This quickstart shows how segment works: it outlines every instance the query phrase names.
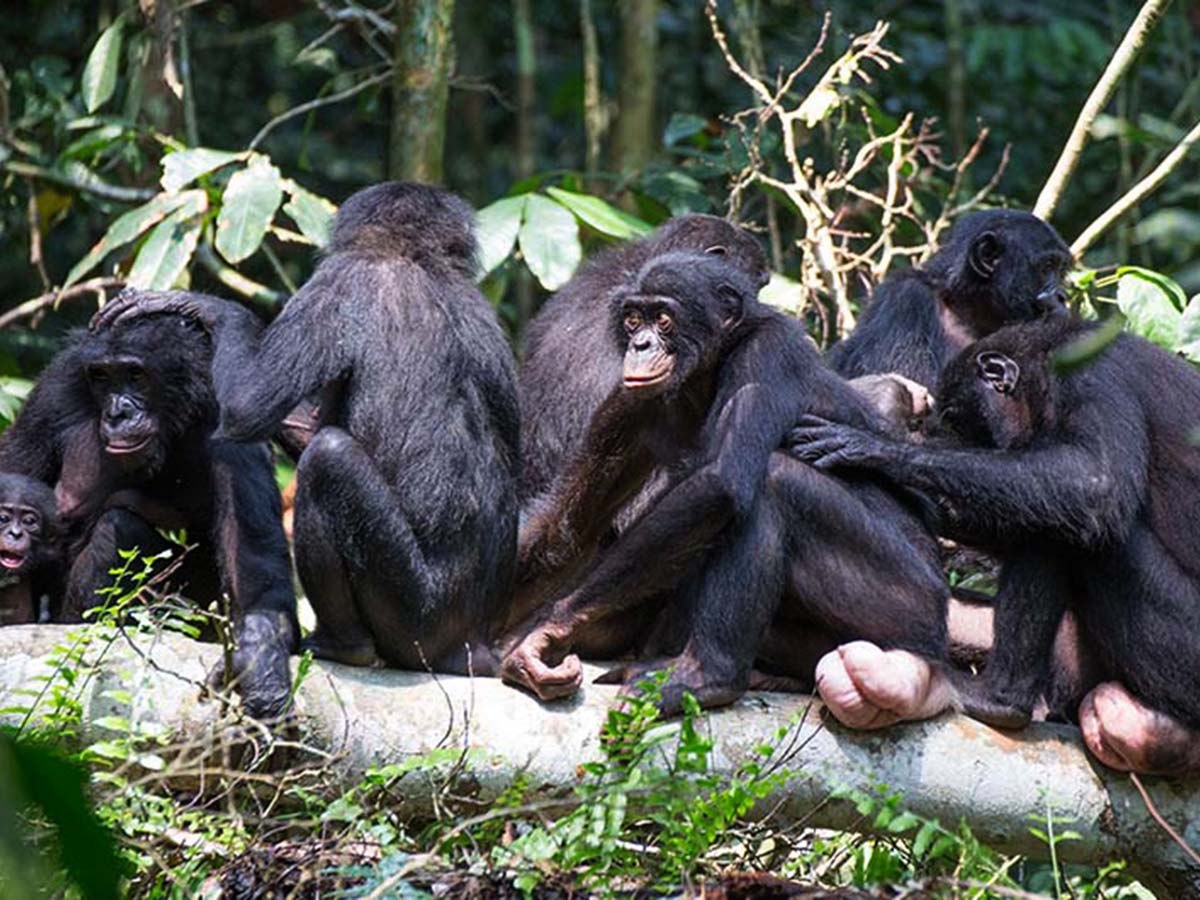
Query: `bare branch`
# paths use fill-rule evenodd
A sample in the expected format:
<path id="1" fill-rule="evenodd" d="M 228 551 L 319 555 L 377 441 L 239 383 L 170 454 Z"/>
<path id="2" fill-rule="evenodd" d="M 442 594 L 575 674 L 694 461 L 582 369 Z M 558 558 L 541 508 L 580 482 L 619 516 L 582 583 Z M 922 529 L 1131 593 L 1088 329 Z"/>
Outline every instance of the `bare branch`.
<path id="1" fill-rule="evenodd" d="M 389 68 L 356 84 L 349 88 L 331 95 L 304 103 L 282 113 L 265 124 L 249 143 L 247 149 L 254 150 L 270 132 L 283 123 L 313 110 L 340 102 L 354 96 L 370 87 L 383 83 L 391 78 L 393 69 Z"/>
<path id="2" fill-rule="evenodd" d="M 74 284 L 68 288 L 52 290 L 24 302 L 0 316 L 0 331 L 20 321 L 56 307 L 63 301 L 91 294 L 97 296 L 98 306 L 105 299 L 108 292 L 118 290 L 124 286 L 123 279 L 112 277 L 100 277 Z"/>
<path id="3" fill-rule="evenodd" d="M 1200 137 L 1200 122 L 1198 122 L 1159 164 L 1143 179 L 1133 186 L 1107 210 L 1087 227 L 1071 245 L 1071 250 L 1077 257 L 1092 245 L 1098 237 L 1122 216 L 1157 188 L 1180 163 Z"/>
<path id="4" fill-rule="evenodd" d="M 1136 58 L 1161 15 L 1170 4 L 1170 0 L 1146 0 L 1086 101 L 1072 130 L 1060 157 L 1038 197 L 1033 211 L 1035 215 L 1047 220 L 1051 218 L 1062 192 L 1074 171 L 1096 118 L 1107 104 L 1121 78 Z"/>
<path id="5" fill-rule="evenodd" d="M 18 175 L 45 181 L 83 192 L 122 202 L 136 203 L 148 200 L 157 195 L 157 191 L 152 189 L 125 187 L 110 184 L 98 178 L 85 180 L 77 178 L 66 173 L 17 160 L 9 160 L 3 163 L 3 169 Z"/>

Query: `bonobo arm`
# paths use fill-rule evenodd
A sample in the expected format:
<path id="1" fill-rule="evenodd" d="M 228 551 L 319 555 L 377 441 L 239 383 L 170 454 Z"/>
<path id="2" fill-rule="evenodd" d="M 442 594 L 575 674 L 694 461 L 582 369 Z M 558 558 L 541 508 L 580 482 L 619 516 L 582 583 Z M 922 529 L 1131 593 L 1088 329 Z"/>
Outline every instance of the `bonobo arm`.
<path id="1" fill-rule="evenodd" d="M 582 443 L 574 452 L 568 465 L 558 476 L 547 494 L 533 502 L 521 528 L 518 544 L 518 578 L 526 583 L 559 570 L 597 544 L 610 527 L 617 512 L 641 486 L 654 465 L 650 455 L 637 444 L 637 430 L 649 405 L 619 385 L 593 416 Z"/>
<path id="2" fill-rule="evenodd" d="M 902 486 L 918 491 L 935 501 L 950 530 L 977 535 L 987 540 L 1008 541 L 1024 536 L 1053 536 L 1086 547 L 1122 535 L 1137 511 L 1145 489 L 1147 449 L 1144 427 L 1123 433 L 1119 442 L 1105 416 L 1113 414 L 1092 403 L 1085 403 L 1056 434 L 1027 449 L 1011 450 L 943 447 L 902 443 L 815 416 L 806 416 L 790 436 L 790 453 L 821 468 L 856 468 L 877 471 Z"/>
<path id="3" fill-rule="evenodd" d="M 0 471 L 20 474 L 53 485 L 62 473 L 65 438 L 75 427 L 91 425 L 91 403 L 82 403 L 72 389 L 80 364 L 77 355 L 68 351 L 59 355 L 41 375 L 14 422 L 0 436 Z"/>

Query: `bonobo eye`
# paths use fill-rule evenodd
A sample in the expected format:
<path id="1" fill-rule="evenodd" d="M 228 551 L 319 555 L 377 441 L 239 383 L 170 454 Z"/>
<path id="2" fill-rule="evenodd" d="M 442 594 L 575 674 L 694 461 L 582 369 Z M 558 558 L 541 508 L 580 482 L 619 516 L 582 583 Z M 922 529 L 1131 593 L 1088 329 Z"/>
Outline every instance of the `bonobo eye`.
<path id="1" fill-rule="evenodd" d="M 6 512 L 0 512 L 0 526 L 4 526 L 9 524 L 11 520 L 10 514 Z"/>
<path id="2" fill-rule="evenodd" d="M 727 248 L 722 245 L 714 245 L 705 249 L 704 253 L 722 256 L 727 255 Z"/>
<path id="3" fill-rule="evenodd" d="M 128 370 L 129 374 L 129 379 L 132 384 L 140 386 L 144 384 L 146 375 L 145 371 L 140 365 L 131 365 Z"/>
<path id="4" fill-rule="evenodd" d="M 109 380 L 109 374 L 106 368 L 98 366 L 88 367 L 86 375 L 88 379 L 92 384 L 100 386 L 106 385 Z"/>
<path id="5" fill-rule="evenodd" d="M 31 530 L 36 530 L 39 526 L 39 519 L 34 513 L 26 513 L 22 518 L 22 524 L 27 528 Z"/>
<path id="6" fill-rule="evenodd" d="M 1003 395 L 1011 394 L 1017 385 L 1020 377 L 1020 369 L 1018 364 L 1010 358 L 996 351 L 985 351 L 976 356 L 976 367 L 978 376 L 994 390 Z"/>
<path id="7" fill-rule="evenodd" d="M 624 328 L 629 333 L 633 333 L 639 330 L 643 324 L 643 320 L 641 314 L 636 311 L 628 311 L 624 317 Z"/>
<path id="8" fill-rule="evenodd" d="M 657 317 L 656 324 L 658 331 L 663 334 L 668 334 L 674 329 L 674 320 L 667 312 L 660 312 Z"/>

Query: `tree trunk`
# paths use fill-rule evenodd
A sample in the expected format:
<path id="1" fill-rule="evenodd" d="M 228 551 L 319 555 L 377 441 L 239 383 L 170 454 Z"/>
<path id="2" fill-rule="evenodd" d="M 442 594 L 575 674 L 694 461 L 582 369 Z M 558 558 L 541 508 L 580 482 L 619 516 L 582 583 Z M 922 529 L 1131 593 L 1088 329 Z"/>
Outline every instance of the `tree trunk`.
<path id="1" fill-rule="evenodd" d="M 395 68 L 388 171 L 390 178 L 429 183 L 440 183 L 443 179 L 443 153 L 449 80 L 453 67 L 453 27 L 454 0 L 397 0 L 395 16 L 396 27 Z"/>
<path id="2" fill-rule="evenodd" d="M 1002 852 L 1045 858 L 1050 848 L 1030 830 L 1044 827 L 1050 812 L 1057 832 L 1072 829 L 1077 835 L 1055 845 L 1058 861 L 1094 865 L 1123 857 L 1139 877 L 1173 897 L 1193 897 L 1200 888 L 1200 869 L 1156 824 L 1129 778 L 1090 761 L 1075 727 L 1037 724 L 1019 732 L 1000 732 L 956 714 L 870 733 L 845 730 L 821 715 L 820 704 L 807 696 L 757 693 L 706 718 L 714 743 L 711 770 L 728 774 L 753 758 L 760 744 L 778 745 L 777 730 L 793 723 L 782 765 L 795 775 L 757 811 L 779 823 L 871 833 L 879 825 L 856 810 L 853 792 L 899 794 L 902 808 L 952 829 L 964 821 L 981 841 Z M 599 733 L 617 689 L 590 683 L 602 669 L 589 665 L 583 694 L 570 702 L 544 704 L 496 680 L 349 667 L 317 661 L 296 693 L 296 745 L 331 755 L 313 759 L 298 753 L 296 765 L 319 764 L 338 788 L 349 789 L 369 770 L 441 748 L 462 748 L 462 775 L 480 801 L 490 801 L 520 776 L 531 786 L 529 801 L 570 796 L 579 764 L 599 758 Z M 82 706 L 81 742 L 112 738 L 99 721 L 106 716 L 126 717 L 147 727 L 161 725 L 165 740 L 210 743 L 231 732 L 222 727 L 219 704 L 199 700 L 199 686 L 221 651 L 172 633 L 90 644 L 85 656 L 103 658 L 71 694 Z M 11 626 L 0 629 L 0 709 L 30 705 L 29 687 L 42 690 L 74 628 L 63 626 Z M 1200 780 L 1146 779 L 1147 789 L 1161 815 L 1193 846 L 1200 844 Z M 404 807 L 427 810 L 432 795 L 425 778 L 403 778 L 389 788 Z M 192 787 L 196 774 L 174 776 L 170 759 L 162 776 Z M 0 724 L 17 725 L 23 716 L 12 711 L 0 715 Z M 154 751 L 170 758 L 169 745 Z M 192 762 L 198 745 L 189 743 Z"/>
<path id="3" fill-rule="evenodd" d="M 620 10 L 622 38 L 618 106 L 614 143 L 614 168 L 626 177 L 642 172 L 658 144 L 655 117 L 658 0 L 620 0 Z"/>

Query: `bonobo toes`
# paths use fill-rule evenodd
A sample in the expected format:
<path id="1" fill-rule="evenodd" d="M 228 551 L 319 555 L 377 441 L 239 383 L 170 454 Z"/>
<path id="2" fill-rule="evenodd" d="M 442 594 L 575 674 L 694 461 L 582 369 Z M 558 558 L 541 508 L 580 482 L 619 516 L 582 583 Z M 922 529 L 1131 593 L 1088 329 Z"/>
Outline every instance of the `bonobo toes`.
<path id="1" fill-rule="evenodd" d="M 217 664 L 208 677 L 208 685 L 217 690 L 229 684 L 240 694 L 245 711 L 255 719 L 266 721 L 279 719 L 289 710 L 292 684 L 289 660 L 292 639 L 291 624 L 278 614 L 253 613 L 245 615 L 237 635 L 237 645 L 232 654 L 232 672 L 226 673 L 224 658 Z"/>
<path id="2" fill-rule="evenodd" d="M 372 640 L 367 638 L 357 642 L 349 642 L 333 640 L 319 626 L 313 634 L 301 641 L 300 648 L 301 652 L 310 652 L 314 658 L 318 658 L 358 667 L 370 667 L 380 665 L 381 661 Z"/>
<path id="3" fill-rule="evenodd" d="M 985 681 L 965 674 L 956 673 L 952 678 L 952 683 L 958 696 L 960 708 L 964 714 L 994 727 L 1004 729 L 1020 729 L 1029 725 L 1032 719 L 1032 705 L 1027 706 L 1004 697 L 990 687 Z"/>
<path id="4" fill-rule="evenodd" d="M 683 710 L 684 694 L 691 694 L 702 708 L 715 708 L 732 704 L 745 693 L 747 686 L 744 679 L 721 677 L 703 670 L 692 656 L 685 654 L 677 657 L 663 658 L 624 665 L 608 671 L 596 679 L 597 683 L 622 683 L 621 695 L 629 696 L 641 693 L 643 681 L 656 672 L 668 672 L 666 679 L 661 687 L 658 707 L 663 716 L 678 716 Z"/>

